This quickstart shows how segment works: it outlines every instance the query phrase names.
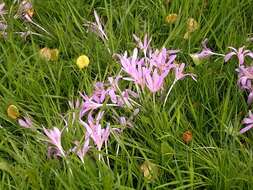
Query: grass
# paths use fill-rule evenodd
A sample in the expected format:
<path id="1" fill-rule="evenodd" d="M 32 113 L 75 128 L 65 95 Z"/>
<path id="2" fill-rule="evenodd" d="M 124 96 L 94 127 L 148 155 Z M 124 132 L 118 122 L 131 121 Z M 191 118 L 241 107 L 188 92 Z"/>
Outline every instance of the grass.
<path id="1" fill-rule="evenodd" d="M 34 1 L 36 13 L 34 20 L 50 32 L 50 36 L 30 25 L 8 17 L 9 33 L 7 40 L 0 40 L 0 116 L 0 181 L 0 189 L 140 189 L 251 189 L 253 185 L 253 166 L 252 131 L 243 136 L 238 134 L 242 119 L 250 109 L 247 105 L 244 94 L 237 87 L 235 69 L 238 64 L 234 61 L 224 65 L 222 58 L 213 58 L 198 66 L 194 65 L 188 54 L 198 51 L 202 40 L 208 37 L 211 48 L 223 54 L 228 46 L 238 47 L 245 44 L 252 47 L 246 40 L 248 33 L 252 32 L 252 12 L 253 4 L 251 0 L 215 0 L 173 1 L 167 5 L 161 0 L 105 0 L 101 1 L 91 0 L 84 1 L 72 0 L 65 1 L 55 0 Z M 55 126 L 62 128 L 64 124 L 58 115 L 67 111 L 67 101 L 78 96 L 79 90 L 91 94 L 93 81 L 102 81 L 119 71 L 120 67 L 108 52 L 104 44 L 92 33 L 87 33 L 83 25 L 84 19 L 92 21 L 95 8 L 106 24 L 106 29 L 109 39 L 109 46 L 113 53 L 121 53 L 134 47 L 132 33 L 142 36 L 147 33 L 153 36 L 152 45 L 158 48 L 163 46 L 173 49 L 180 49 L 179 59 L 189 65 L 188 69 L 197 74 L 198 82 L 187 79 L 176 84 L 164 109 L 157 98 L 155 106 L 150 96 L 144 96 L 141 111 L 135 121 L 134 128 L 126 130 L 121 137 L 111 137 L 107 154 L 103 150 L 103 154 L 109 157 L 110 167 L 88 154 L 83 164 L 76 156 L 71 156 L 65 160 L 47 159 L 47 147 L 40 135 L 34 131 L 20 128 L 16 122 L 7 117 L 6 110 L 9 104 L 15 104 L 24 113 L 29 113 L 40 124 L 39 131 L 44 125 L 48 128 Z M 39 49 L 45 46 L 60 49 L 60 59 L 56 62 L 49 62 L 41 60 L 38 55 Z M 145 160 L 153 163 L 158 169 L 157 179 L 147 180 L 139 168 Z M 201 25 L 199 30 L 194 33 L 188 41 L 183 39 L 186 28 L 186 22 L 189 17 L 195 18 Z M 11 32 L 24 30 L 26 26 L 44 35 L 42 37 L 34 36 L 25 42 Z M 91 60 L 89 67 L 81 72 L 75 65 L 76 58 L 82 54 L 88 55 Z M 181 18 L 173 25 L 166 24 L 164 20 L 169 13 L 177 13 Z M 183 143 L 182 134 L 187 130 L 193 131 L 193 140 L 188 144 Z M 64 136 L 64 146 L 69 147 L 73 136 L 69 135 Z M 7 6 L 11 6 L 12 1 L 6 1 Z M 115 153 L 119 144 L 119 154 Z"/>

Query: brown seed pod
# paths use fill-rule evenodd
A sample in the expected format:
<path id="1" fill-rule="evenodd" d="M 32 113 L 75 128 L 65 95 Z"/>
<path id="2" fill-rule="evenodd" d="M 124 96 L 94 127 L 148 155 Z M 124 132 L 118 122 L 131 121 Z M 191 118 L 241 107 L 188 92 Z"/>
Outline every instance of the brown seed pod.
<path id="1" fill-rule="evenodd" d="M 192 132 L 188 130 L 183 133 L 183 137 L 182 137 L 184 142 L 187 144 L 192 141 Z"/>

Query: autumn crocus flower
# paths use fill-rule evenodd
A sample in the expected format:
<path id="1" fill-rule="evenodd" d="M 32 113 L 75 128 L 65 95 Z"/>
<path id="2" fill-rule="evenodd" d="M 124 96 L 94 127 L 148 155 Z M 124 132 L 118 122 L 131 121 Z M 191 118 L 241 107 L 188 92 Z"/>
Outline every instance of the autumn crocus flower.
<path id="1" fill-rule="evenodd" d="M 130 97 L 130 96 L 136 98 L 139 96 L 136 93 L 129 89 L 126 89 L 119 94 L 121 95 L 118 95 L 117 104 L 120 107 L 122 107 L 126 105 L 128 108 L 132 108 L 132 106 L 131 102 L 133 102 L 133 101 Z"/>
<path id="2" fill-rule="evenodd" d="M 18 118 L 18 123 L 21 127 L 26 128 L 31 128 L 33 124 L 31 119 L 28 117 L 24 117 L 19 119 Z"/>
<path id="3" fill-rule="evenodd" d="M 38 24 L 33 21 L 32 19 L 34 12 L 33 6 L 31 2 L 26 0 L 23 0 L 20 4 L 19 8 L 16 15 L 15 14 L 14 18 L 20 18 L 25 21 L 34 25 L 48 34 L 51 35 L 50 33 Z"/>
<path id="4" fill-rule="evenodd" d="M 96 145 L 98 150 L 101 151 L 101 149 L 103 145 L 103 144 L 107 142 L 110 134 L 110 127 L 108 124 L 107 127 L 102 129 L 101 126 L 102 125 L 97 125 L 99 126 L 96 126 L 92 133 L 91 137 Z"/>
<path id="5" fill-rule="evenodd" d="M 207 47 L 208 39 L 205 39 L 202 43 L 202 48 L 203 48 L 201 52 L 197 53 L 191 54 L 190 55 L 193 60 L 193 62 L 197 65 L 199 65 L 200 64 L 202 60 L 206 59 L 213 55 L 218 55 L 223 56 L 225 55 L 215 53 L 209 48 Z"/>
<path id="6" fill-rule="evenodd" d="M 76 141 L 75 143 L 75 147 L 70 151 L 75 152 L 82 162 L 84 162 L 84 157 L 88 151 L 90 147 L 89 145 L 90 137 L 90 136 L 86 134 L 85 137 L 85 139 L 83 144 L 82 147 L 79 141 Z"/>
<path id="7" fill-rule="evenodd" d="M 246 67 L 243 65 L 241 66 L 237 69 L 236 70 L 238 73 L 238 81 L 237 83 L 240 88 L 240 89 L 244 90 L 248 90 L 252 88 L 252 84 L 251 82 L 253 79 L 253 69 L 252 65 L 251 67 Z"/>
<path id="8" fill-rule="evenodd" d="M 105 88 L 105 84 L 102 82 L 96 82 L 94 86 L 94 91 L 91 97 L 91 99 L 98 103 L 103 103 L 105 99 L 107 94 L 107 90 Z"/>
<path id="9" fill-rule="evenodd" d="M 62 157 L 61 152 L 58 150 L 59 149 L 54 146 L 48 146 L 47 152 L 47 156 L 49 159 L 53 158 L 57 159 L 61 157 Z"/>
<path id="10" fill-rule="evenodd" d="M 127 56 L 127 52 L 122 56 L 123 55 L 119 55 L 121 66 L 122 64 L 122 69 L 128 74 L 135 83 L 139 85 L 143 88 L 145 85 L 145 81 L 144 77 L 143 72 L 144 59 L 139 59 L 138 56 L 138 50 L 136 47 L 133 52 L 133 55 L 129 57 Z"/>
<path id="11" fill-rule="evenodd" d="M 100 120 L 102 119 L 103 115 L 104 112 L 99 112 L 95 120 L 94 117 L 93 119 L 92 112 L 90 112 L 88 116 L 88 123 L 81 121 L 81 123 L 86 129 L 88 134 L 92 139 L 93 141 L 96 145 L 98 150 L 100 151 L 102 147 L 103 144 L 108 141 L 108 140 L 110 133 L 110 129 L 109 124 L 105 129 L 101 127 Z"/>
<path id="12" fill-rule="evenodd" d="M 0 31 L 5 31 L 7 28 L 8 27 L 6 23 L 5 22 L 1 22 L 0 20 Z"/>
<path id="13" fill-rule="evenodd" d="M 236 69 L 236 70 L 238 73 L 238 81 L 237 83 L 241 90 L 244 90 L 248 92 L 249 93 L 247 103 L 250 105 L 253 101 L 253 89 L 252 85 L 253 75 L 253 67 L 246 67 L 243 65 Z"/>
<path id="14" fill-rule="evenodd" d="M 17 13 L 15 16 L 16 17 L 21 17 L 21 18 L 30 22 L 32 21 L 33 11 L 34 13 L 33 8 L 33 6 L 31 2 L 25 0 L 21 2 Z"/>
<path id="15" fill-rule="evenodd" d="M 108 38 L 103 28 L 104 28 L 96 11 L 94 9 L 94 14 L 96 22 L 85 21 L 84 26 L 88 27 L 89 30 L 93 32 L 98 36 L 105 42 L 108 41 Z"/>
<path id="16" fill-rule="evenodd" d="M 0 3 L 0 16 L 2 16 L 6 14 L 7 13 L 5 9 L 5 3 Z"/>
<path id="17" fill-rule="evenodd" d="M 180 64 L 175 64 L 175 69 L 174 67 L 175 73 L 175 78 L 169 89 L 167 94 L 165 98 L 163 106 L 165 106 L 166 103 L 170 93 L 172 89 L 175 85 L 177 81 L 181 80 L 188 76 L 192 78 L 195 81 L 197 81 L 195 77 L 197 76 L 191 73 L 184 73 L 185 64 L 183 63 Z"/>
<path id="18" fill-rule="evenodd" d="M 73 125 L 76 120 L 77 117 L 76 117 L 78 113 L 77 114 L 77 110 L 79 113 L 81 106 L 81 104 L 79 99 L 75 100 L 77 101 L 68 101 L 69 107 L 71 108 L 72 114 L 72 123 L 71 121 L 72 125 Z M 68 121 L 64 119 L 65 125 L 66 126 L 68 126 Z"/>
<path id="19" fill-rule="evenodd" d="M 54 127 L 53 129 L 45 129 L 44 127 L 43 131 L 44 129 L 44 132 L 48 138 L 49 142 L 50 143 L 55 146 L 61 155 L 61 156 L 65 157 L 65 154 L 61 144 L 61 134 L 62 134 L 60 130 L 58 128 Z"/>
<path id="20" fill-rule="evenodd" d="M 146 81 L 146 85 L 151 92 L 154 93 L 158 91 L 162 88 L 164 81 L 165 77 L 168 75 L 168 71 L 164 71 L 163 73 L 159 74 L 158 75 L 158 70 L 156 69 L 153 70 L 155 71 L 152 71 L 148 69 L 145 68 L 144 71 L 144 73 Z"/>
<path id="21" fill-rule="evenodd" d="M 83 99 L 83 101 L 81 105 L 80 117 L 82 118 L 87 112 L 93 110 L 98 109 L 98 108 L 103 106 L 103 104 L 95 102 L 96 101 L 92 100 L 92 96 L 91 98 L 89 97 L 84 93 L 80 93 L 80 94 Z"/>
<path id="22" fill-rule="evenodd" d="M 178 54 L 179 50 L 167 50 L 166 48 L 162 48 L 159 52 L 159 50 L 157 50 L 150 54 L 149 59 L 150 64 L 151 68 L 153 66 L 157 67 L 160 71 L 160 72 L 169 71 L 173 68 L 174 68 L 174 62 L 177 56 L 177 52 Z"/>
<path id="23" fill-rule="evenodd" d="M 136 42 L 139 49 L 142 50 L 145 56 L 147 55 L 147 51 L 149 50 L 150 46 L 150 44 L 152 40 L 151 38 L 149 39 L 147 34 L 145 34 L 143 42 L 142 43 L 141 39 L 134 34 L 133 36 Z"/>
<path id="24" fill-rule="evenodd" d="M 253 128 L 253 115 L 251 111 L 249 111 L 249 116 L 248 117 L 243 119 L 242 124 L 243 124 L 247 127 L 242 128 L 240 131 L 241 135 L 242 134 L 246 132 L 252 128 Z"/>
<path id="25" fill-rule="evenodd" d="M 245 49 L 244 45 L 242 48 L 241 46 L 238 50 L 233 47 L 229 47 L 232 51 L 225 55 L 224 61 L 227 62 L 235 55 L 237 56 L 239 61 L 239 65 L 243 65 L 244 63 L 245 57 L 248 56 L 252 58 L 253 60 L 253 52 L 252 52 L 249 50 L 243 50 Z"/>
<path id="26" fill-rule="evenodd" d="M 182 64 L 176 65 L 175 70 L 175 80 L 177 81 L 182 79 L 186 77 L 186 76 L 190 76 L 193 80 L 197 81 L 194 74 L 190 73 L 186 73 L 185 75 L 184 71 L 185 65 L 183 62 Z"/>

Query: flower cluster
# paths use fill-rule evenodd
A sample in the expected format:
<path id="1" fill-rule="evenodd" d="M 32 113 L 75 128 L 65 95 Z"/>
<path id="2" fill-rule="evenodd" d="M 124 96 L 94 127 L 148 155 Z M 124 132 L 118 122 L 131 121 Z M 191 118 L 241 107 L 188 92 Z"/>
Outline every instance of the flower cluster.
<path id="1" fill-rule="evenodd" d="M 236 71 L 238 74 L 238 79 L 237 83 L 240 89 L 246 92 L 247 92 L 248 96 L 247 101 L 248 105 L 251 105 L 253 102 L 253 88 L 252 84 L 253 76 L 253 66 L 247 64 L 245 60 L 246 57 L 253 59 L 253 52 L 249 50 L 245 49 L 244 45 L 242 48 L 241 46 L 238 50 L 232 47 L 229 47 L 232 51 L 226 54 L 224 60 L 226 62 L 228 62 L 233 56 L 237 56 L 239 65 Z M 252 128 L 252 123 L 253 120 L 251 111 L 249 111 L 249 118 L 245 118 L 242 123 L 246 125 L 246 127 L 240 130 L 240 133 L 244 133 L 250 129 Z"/>
<path id="2" fill-rule="evenodd" d="M 99 81 L 95 83 L 92 93 L 89 95 L 85 92 L 80 92 L 80 97 L 75 101 L 69 101 L 69 110 L 67 114 L 61 115 L 64 125 L 62 129 L 55 127 L 51 129 L 47 129 L 43 127 L 43 134 L 46 138 L 48 142 L 48 157 L 52 158 L 66 157 L 70 154 L 76 154 L 83 163 L 84 157 L 91 147 L 96 148 L 99 153 L 99 159 L 103 158 L 101 152 L 104 146 L 107 149 L 108 142 L 111 134 L 115 132 L 118 136 L 127 128 L 132 128 L 134 119 L 139 112 L 142 104 L 140 97 L 141 95 L 152 94 L 153 96 L 160 95 L 163 97 L 168 89 L 164 102 L 164 106 L 170 93 L 176 82 L 188 76 L 195 80 L 195 75 L 190 73 L 184 73 L 185 65 L 184 63 L 179 64 L 176 60 L 179 50 L 169 50 L 164 47 L 159 50 L 151 48 L 151 40 L 146 33 L 143 41 L 134 34 L 133 37 L 137 45 L 132 51 L 133 53 L 129 55 L 126 50 L 124 54 L 113 54 L 121 67 L 120 71 L 115 76 L 111 76 L 105 81 Z M 97 13 L 94 10 L 94 14 L 96 22 L 85 21 L 85 26 L 101 38 L 111 54 L 107 41 L 109 39 Z M 32 23 L 33 10 L 32 5 L 27 1 L 22 1 L 18 11 L 18 17 L 28 22 Z M 35 124 L 30 117 L 25 117 L 19 118 L 17 110 L 13 108 L 8 111 L 12 113 L 13 118 L 18 119 L 18 124 L 22 127 L 36 129 L 33 127 Z M 75 136 L 72 142 L 73 146 L 68 149 L 64 148 L 62 141 L 64 133 L 70 133 Z M 83 56 L 78 60 L 80 68 L 88 65 L 89 59 Z M 169 89 L 165 84 L 169 74 L 175 77 Z M 201 58 L 213 52 L 204 45 L 205 50 L 200 55 L 205 54 Z M 40 52 L 46 54 L 46 58 L 51 58 L 51 54 L 48 53 L 48 49 L 45 48 Z M 131 113 L 126 115 L 126 111 Z M 76 131 L 79 131 L 76 137 Z M 77 137 L 81 139 L 76 140 Z"/>
<path id="3" fill-rule="evenodd" d="M 139 37 L 133 35 L 137 43 L 138 47 L 133 50 L 133 54 L 129 57 L 126 51 L 123 55 L 118 55 L 120 62 L 123 71 L 128 74 L 129 77 L 127 79 L 134 82 L 137 85 L 143 90 L 146 86 L 152 93 L 155 93 L 162 90 L 164 86 L 165 79 L 170 73 L 174 73 L 176 82 L 186 76 L 191 76 L 195 80 L 194 74 L 184 74 L 183 72 L 185 65 L 184 63 L 178 65 L 175 60 L 176 60 L 177 54 L 180 50 L 169 50 L 164 47 L 160 50 L 153 50 L 150 45 L 151 41 L 146 34 L 142 43 Z"/>

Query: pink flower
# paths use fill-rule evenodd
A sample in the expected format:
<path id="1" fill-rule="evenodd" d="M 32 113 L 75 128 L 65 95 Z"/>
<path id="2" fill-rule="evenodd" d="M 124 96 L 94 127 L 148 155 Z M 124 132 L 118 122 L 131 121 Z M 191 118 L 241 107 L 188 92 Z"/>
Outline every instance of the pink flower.
<path id="1" fill-rule="evenodd" d="M 2 16 L 7 13 L 5 9 L 5 3 L 0 3 L 0 16 Z"/>
<path id="2" fill-rule="evenodd" d="M 94 9 L 94 14 L 96 22 L 85 21 L 85 22 L 84 26 L 88 27 L 89 30 L 93 32 L 98 36 L 105 42 L 106 41 L 108 41 L 108 38 L 103 28 L 102 24 L 98 15 L 96 11 Z"/>
<path id="3" fill-rule="evenodd" d="M 131 57 L 128 57 L 126 51 L 125 53 L 122 57 L 122 55 L 119 55 L 121 66 L 122 64 L 122 69 L 128 74 L 135 83 L 139 85 L 143 88 L 145 85 L 145 81 L 143 73 L 144 61 L 144 59 L 138 59 L 138 50 L 139 49 L 135 48 Z"/>
<path id="4" fill-rule="evenodd" d="M 236 69 L 236 70 L 238 73 L 238 81 L 237 83 L 241 90 L 244 90 L 248 92 L 249 93 L 247 103 L 250 105 L 253 101 L 253 89 L 252 85 L 253 75 L 253 67 L 246 67 L 243 65 Z"/>
<path id="5" fill-rule="evenodd" d="M 152 71 L 148 69 L 145 68 L 144 70 L 146 82 L 146 85 L 151 92 L 154 93 L 158 91 L 162 88 L 164 81 L 165 78 L 168 74 L 168 70 L 163 72 L 163 73 L 159 75 L 157 69 L 154 69 L 154 71 Z"/>
<path id="6" fill-rule="evenodd" d="M 92 97 L 90 98 L 84 93 L 82 94 L 81 92 L 80 94 L 83 99 L 83 101 L 81 105 L 81 110 L 79 115 L 81 119 L 88 111 L 89 111 L 93 110 L 98 109 L 98 108 L 103 106 L 103 104 L 95 102 Z"/>
<path id="7" fill-rule="evenodd" d="M 251 80 L 253 80 L 253 67 L 245 67 L 244 65 L 242 66 L 241 66 L 237 69 L 236 70 L 238 73 L 238 81 L 237 83 L 240 88 L 244 90 L 247 89 L 251 89 L 252 87 Z"/>
<path id="8" fill-rule="evenodd" d="M 95 120 L 94 117 L 93 119 L 92 112 L 90 112 L 88 116 L 88 123 L 81 121 L 81 124 L 86 128 L 87 134 L 91 137 L 93 141 L 96 145 L 98 150 L 100 151 L 102 147 L 103 144 L 108 140 L 110 132 L 110 129 L 109 124 L 106 129 L 102 129 L 100 122 L 101 118 L 102 119 L 104 112 L 99 112 Z"/>
<path id="9" fill-rule="evenodd" d="M 107 88 L 107 92 L 112 102 L 112 103 L 117 104 L 118 100 L 118 98 L 116 94 L 116 93 L 119 89 L 118 83 L 119 81 L 122 77 L 118 75 L 118 76 L 115 77 L 115 80 L 113 77 L 109 77 L 108 79 L 109 83 L 109 87 Z"/>
<path id="10" fill-rule="evenodd" d="M 251 111 L 249 111 L 249 116 L 248 117 L 243 119 L 242 124 L 246 125 L 247 126 L 240 130 L 240 132 L 241 134 L 246 132 L 252 128 L 253 128 L 253 115 Z"/>
<path id="11" fill-rule="evenodd" d="M 107 92 L 104 87 L 104 83 L 100 82 L 97 82 L 94 87 L 95 87 L 95 89 L 91 98 L 93 100 L 98 103 L 103 103 L 106 97 Z"/>
<path id="12" fill-rule="evenodd" d="M 32 126 L 32 122 L 30 118 L 29 117 L 25 117 L 21 119 L 18 119 L 18 123 L 21 127 L 26 128 L 31 128 Z"/>
<path id="13" fill-rule="evenodd" d="M 151 53 L 149 60 L 150 61 L 150 65 L 151 67 L 154 66 L 158 68 L 161 72 L 169 70 L 168 71 L 175 67 L 174 62 L 176 58 L 177 54 L 180 51 L 178 50 L 167 50 L 166 48 L 162 48 L 159 52 L 157 49 L 154 53 Z"/>
<path id="14" fill-rule="evenodd" d="M 141 40 L 141 39 L 134 34 L 133 36 L 137 44 L 139 49 L 143 51 L 145 56 L 147 55 L 147 52 L 150 47 L 150 44 L 152 39 L 149 39 L 147 34 L 145 34 L 143 43 Z"/>
<path id="15" fill-rule="evenodd" d="M 232 56 L 236 55 L 237 56 L 239 61 L 239 65 L 243 65 L 244 63 L 245 57 L 248 56 L 252 58 L 253 58 L 253 52 L 252 52 L 249 50 L 244 50 L 245 47 L 244 46 L 242 47 L 237 50 L 235 48 L 231 47 L 228 48 L 232 49 L 232 51 L 225 55 L 224 61 L 227 62 L 232 58 Z"/>
<path id="16" fill-rule="evenodd" d="M 69 106 L 72 110 L 71 109 L 72 113 L 72 117 L 71 121 L 72 120 L 71 124 L 73 125 L 76 120 L 76 117 L 78 113 L 77 114 L 77 110 L 79 111 L 81 107 L 80 101 L 78 98 L 75 102 L 73 101 L 68 101 Z M 63 116 L 63 119 L 66 127 L 68 126 L 70 118 L 68 117 L 66 121 L 64 118 Z"/>
<path id="17" fill-rule="evenodd" d="M 201 52 L 192 54 L 189 55 L 191 56 L 193 60 L 196 65 L 200 64 L 200 61 L 204 59 L 206 59 L 213 55 L 220 55 L 215 53 L 211 50 L 211 49 L 207 47 L 208 39 L 205 39 L 202 43 L 202 48 L 203 48 Z"/>
<path id="18" fill-rule="evenodd" d="M 93 131 L 92 135 L 91 136 L 91 137 L 96 145 L 98 150 L 100 151 L 103 145 L 103 144 L 107 142 L 110 134 L 110 127 L 109 125 L 104 129 L 101 128 L 101 125 L 98 125 Z"/>
<path id="19" fill-rule="evenodd" d="M 52 129 L 50 129 L 48 130 L 44 128 L 44 130 L 43 128 L 44 132 L 48 138 L 49 142 L 50 143 L 56 147 L 59 152 L 61 156 L 65 157 L 65 154 L 61 144 L 61 133 L 59 129 L 55 127 Z"/>
<path id="20" fill-rule="evenodd" d="M 177 81 L 182 79 L 186 77 L 186 76 L 190 76 L 192 79 L 196 81 L 195 75 L 190 73 L 185 74 L 183 73 L 185 65 L 183 62 L 182 64 L 176 65 L 175 70 L 175 80 Z"/>
<path id="21" fill-rule="evenodd" d="M 84 157 L 88 151 L 90 147 L 89 144 L 89 139 L 90 139 L 89 135 L 86 134 L 84 143 L 82 147 L 80 147 L 80 142 L 78 141 L 75 142 L 75 146 L 76 145 L 72 150 L 73 153 L 74 151 L 83 163 L 84 161 Z"/>
<path id="22" fill-rule="evenodd" d="M 32 10 L 33 8 L 33 6 L 31 2 L 24 0 L 20 3 L 20 6 L 19 6 L 17 14 L 16 13 L 15 17 L 19 17 L 29 22 L 32 22 L 32 19 L 30 15 L 28 14 L 29 10 Z"/>
<path id="23" fill-rule="evenodd" d="M 53 158 L 57 159 L 61 157 L 62 156 L 60 151 L 54 146 L 48 146 L 47 152 L 47 156 L 49 159 Z"/>

